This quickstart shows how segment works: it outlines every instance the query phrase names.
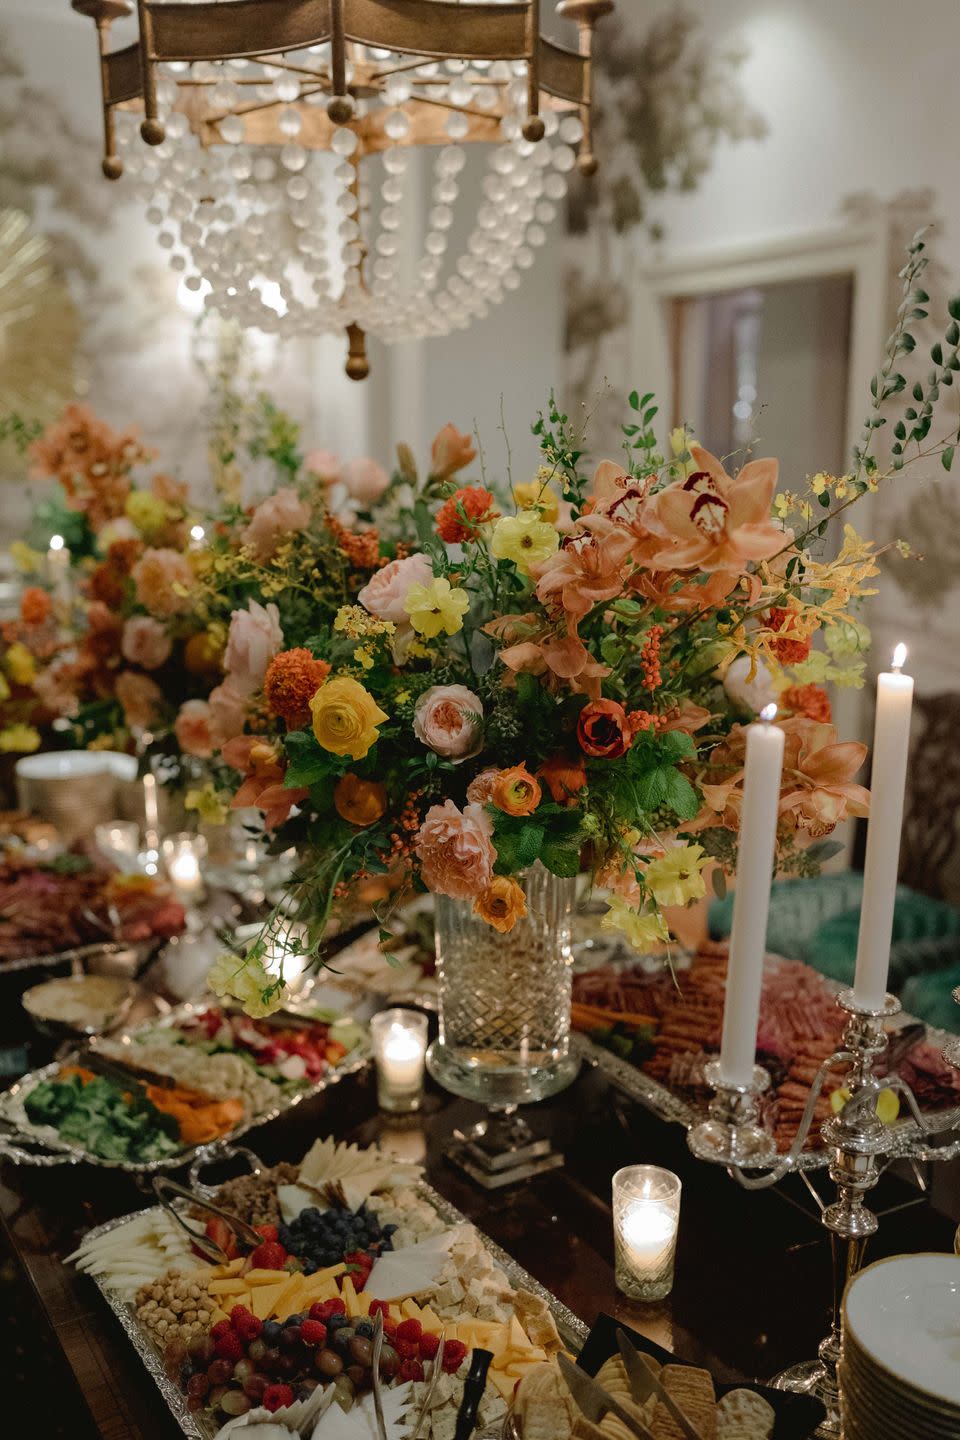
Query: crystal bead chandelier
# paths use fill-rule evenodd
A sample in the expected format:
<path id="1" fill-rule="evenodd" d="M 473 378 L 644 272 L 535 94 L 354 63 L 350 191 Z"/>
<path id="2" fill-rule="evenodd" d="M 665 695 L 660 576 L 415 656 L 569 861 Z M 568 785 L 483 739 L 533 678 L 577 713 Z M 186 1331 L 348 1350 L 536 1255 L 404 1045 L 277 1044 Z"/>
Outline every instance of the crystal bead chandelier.
<path id="1" fill-rule="evenodd" d="M 104 174 L 111 180 L 127 174 L 181 283 L 220 315 L 261 331 L 288 335 L 347 334 L 347 375 L 360 380 L 368 374 L 365 334 L 387 342 L 436 336 L 467 327 L 514 291 L 542 246 L 575 165 L 588 175 L 597 168 L 590 141 L 592 36 L 596 21 L 613 8 L 613 0 L 559 0 L 556 11 L 579 25 L 579 51 L 567 50 L 540 35 L 540 0 L 136 0 L 139 40 L 123 48 L 109 49 L 111 22 L 134 12 L 133 0 L 71 0 L 75 9 L 93 18 L 98 32 L 105 137 Z M 486 147 L 487 167 L 471 224 L 457 206 L 469 143 Z M 429 147 L 433 167 L 426 216 L 420 214 L 410 160 L 413 147 Z"/>

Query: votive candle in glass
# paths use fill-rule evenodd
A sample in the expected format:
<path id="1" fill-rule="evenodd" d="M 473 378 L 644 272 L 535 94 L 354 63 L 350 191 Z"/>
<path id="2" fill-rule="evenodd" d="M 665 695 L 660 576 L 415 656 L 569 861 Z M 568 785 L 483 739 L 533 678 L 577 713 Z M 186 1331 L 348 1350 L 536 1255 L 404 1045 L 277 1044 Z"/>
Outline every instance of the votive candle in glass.
<path id="1" fill-rule="evenodd" d="M 612 1199 L 615 1251 L 616 1286 L 627 1297 L 643 1301 L 655 1301 L 665 1298 L 672 1290 L 680 1207 L 681 1181 L 675 1174 L 658 1166 L 636 1165 L 623 1168 L 614 1174 L 612 1184 Z"/>
<path id="2" fill-rule="evenodd" d="M 407 1112 L 419 1109 L 423 1095 L 427 1038 L 427 1016 L 421 1012 L 399 1008 L 393 1008 L 376 1014 L 371 1021 L 371 1037 L 377 1072 L 378 1103 L 381 1109 L 394 1112 Z"/>
<path id="3" fill-rule="evenodd" d="M 167 876 L 179 897 L 189 900 L 196 900 L 202 897 L 204 890 L 202 868 L 207 852 L 207 843 L 204 837 L 192 832 L 180 832 L 164 839 L 162 847 Z"/>

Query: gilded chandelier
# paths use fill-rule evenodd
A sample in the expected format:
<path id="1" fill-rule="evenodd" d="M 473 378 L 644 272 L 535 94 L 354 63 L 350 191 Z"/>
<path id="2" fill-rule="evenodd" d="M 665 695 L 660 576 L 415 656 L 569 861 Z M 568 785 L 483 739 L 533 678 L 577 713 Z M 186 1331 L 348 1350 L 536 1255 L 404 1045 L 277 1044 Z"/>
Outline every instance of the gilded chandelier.
<path id="1" fill-rule="evenodd" d="M 94 18 L 98 32 L 105 136 L 104 174 L 112 180 L 128 173 L 176 273 L 220 315 L 267 332 L 301 335 L 347 332 L 347 373 L 358 380 L 367 376 L 366 332 L 388 342 L 442 335 L 467 326 L 516 289 L 543 244 L 575 164 L 588 175 L 596 168 L 590 129 L 592 37 L 596 21 L 613 8 L 613 0 L 559 0 L 556 11 L 579 25 L 579 52 L 566 49 L 540 35 L 540 0 L 137 0 L 138 41 L 111 51 L 110 24 L 134 12 L 133 0 L 71 0 L 75 9 Z M 471 225 L 456 213 L 467 144 L 485 144 L 488 164 Z M 420 218 L 411 148 L 432 147 L 432 175 Z"/>

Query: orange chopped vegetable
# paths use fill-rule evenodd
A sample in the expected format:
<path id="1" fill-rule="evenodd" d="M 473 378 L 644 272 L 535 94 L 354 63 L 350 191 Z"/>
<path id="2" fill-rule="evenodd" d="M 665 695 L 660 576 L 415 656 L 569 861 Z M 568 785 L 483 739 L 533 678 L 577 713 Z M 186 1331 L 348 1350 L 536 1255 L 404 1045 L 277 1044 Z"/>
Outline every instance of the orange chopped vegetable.
<path id="1" fill-rule="evenodd" d="M 203 1144 L 217 1138 L 233 1128 L 244 1116 L 244 1104 L 238 1099 L 213 1100 L 194 1091 L 180 1088 L 149 1085 L 147 1089 L 148 1098 L 158 1110 L 174 1117 L 180 1128 L 181 1139 L 187 1144 Z"/>

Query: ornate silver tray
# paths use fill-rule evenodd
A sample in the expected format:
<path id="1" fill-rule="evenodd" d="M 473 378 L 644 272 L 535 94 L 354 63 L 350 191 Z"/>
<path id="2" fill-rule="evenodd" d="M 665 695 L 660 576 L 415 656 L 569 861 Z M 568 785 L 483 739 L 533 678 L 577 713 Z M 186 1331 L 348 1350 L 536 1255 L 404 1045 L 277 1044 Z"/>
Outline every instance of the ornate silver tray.
<path id="1" fill-rule="evenodd" d="M 170 1411 L 184 1432 L 194 1440 L 210 1440 L 210 1433 L 186 1406 L 186 1397 L 165 1372 L 160 1354 L 138 1323 L 132 1307 L 96 1277 L 91 1277 L 119 1322 L 159 1389 Z M 477 1228 L 473 1227 L 485 1249 L 504 1272 L 514 1288 L 522 1288 L 539 1296 L 549 1308 L 565 1346 L 577 1354 L 587 1339 L 588 1327 L 504 1251 Z M 416 1193 L 434 1208 L 441 1219 L 451 1226 L 473 1223 L 425 1182 L 420 1181 Z M 140 1211 L 102 1224 L 89 1232 L 87 1238 L 97 1238 L 123 1226 L 146 1212 Z"/>
<path id="2" fill-rule="evenodd" d="M 251 1112 L 234 1128 L 210 1144 L 185 1146 L 172 1154 L 156 1160 L 141 1162 L 105 1159 L 62 1137 L 53 1127 L 34 1124 L 24 1110 L 24 1100 L 36 1085 L 55 1076 L 62 1066 L 77 1062 L 79 1052 L 73 1048 L 59 1060 L 26 1074 L 0 1096 L 0 1160 L 6 1159 L 18 1164 L 44 1166 L 84 1162 L 139 1174 L 146 1174 L 180 1167 L 196 1159 L 214 1155 L 219 1149 L 320 1093 L 349 1075 L 359 1072 L 371 1062 L 369 1041 L 364 1037 L 340 1062 L 311 1084 L 295 1087 L 291 1084 L 276 1086 L 276 1103 L 267 1108 Z M 118 1033 L 113 1039 L 132 1041 L 141 1032 L 174 1026 L 178 1020 L 199 1012 L 215 1001 L 209 996 L 200 1000 L 185 1002 L 160 1018 Z"/>

